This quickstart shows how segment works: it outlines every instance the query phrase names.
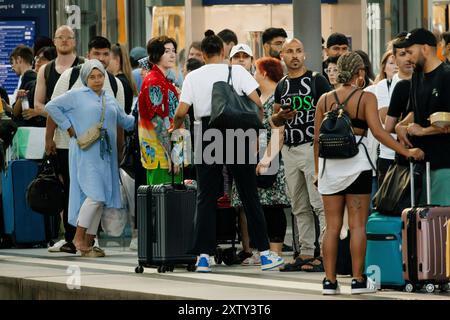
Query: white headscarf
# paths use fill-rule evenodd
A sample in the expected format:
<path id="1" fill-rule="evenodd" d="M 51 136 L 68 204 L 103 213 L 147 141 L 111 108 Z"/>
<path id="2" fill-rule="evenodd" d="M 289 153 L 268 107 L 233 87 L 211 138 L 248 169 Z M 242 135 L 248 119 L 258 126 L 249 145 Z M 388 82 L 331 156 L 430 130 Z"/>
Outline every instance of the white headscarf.
<path id="1" fill-rule="evenodd" d="M 91 60 L 87 60 L 83 65 L 80 72 L 80 79 L 84 86 L 87 86 L 88 78 L 94 69 L 98 69 L 103 75 L 106 75 L 106 71 L 103 65 L 99 60 L 95 59 Z"/>

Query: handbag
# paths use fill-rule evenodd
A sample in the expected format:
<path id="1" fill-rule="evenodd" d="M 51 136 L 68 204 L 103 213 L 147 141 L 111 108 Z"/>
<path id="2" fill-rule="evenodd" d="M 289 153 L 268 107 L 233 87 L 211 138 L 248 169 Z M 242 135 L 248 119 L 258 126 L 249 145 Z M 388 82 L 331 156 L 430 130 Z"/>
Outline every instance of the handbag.
<path id="1" fill-rule="evenodd" d="M 49 216 L 53 216 L 57 215 L 64 210 L 66 203 L 66 199 L 64 186 L 59 177 L 57 166 L 55 162 L 54 156 L 46 156 L 43 161 L 37 177 L 28 186 L 26 194 L 27 203 L 32 210 L 43 215 Z"/>
<path id="2" fill-rule="evenodd" d="M 278 170 L 276 174 L 269 174 L 257 175 L 257 187 L 261 189 L 268 189 L 272 188 L 275 184 L 277 180 L 278 174 Z M 281 157 L 279 154 L 278 163 L 280 163 Z"/>
<path id="3" fill-rule="evenodd" d="M 77 139 L 77 142 L 80 148 L 83 150 L 87 149 L 99 139 L 101 135 L 101 131 L 104 123 L 105 111 L 106 108 L 105 103 L 105 98 L 103 95 L 102 104 L 102 113 L 100 122 L 96 124 L 90 128 L 81 136 Z"/>
<path id="4" fill-rule="evenodd" d="M 227 129 L 241 129 L 245 130 L 252 129 L 264 129 L 263 123 L 259 117 L 259 108 L 247 95 L 241 96 L 234 90 L 232 79 L 232 66 L 229 66 L 229 74 L 227 82 L 222 81 L 214 83 L 212 93 L 212 103 L 211 118 L 209 124 L 210 128 L 215 128 L 220 130 Z"/>
<path id="5" fill-rule="evenodd" d="M 403 165 L 397 162 L 389 168 L 384 180 L 378 191 L 373 198 L 373 206 L 376 211 L 382 214 L 390 216 L 396 216 L 400 217 L 404 209 L 411 207 L 411 200 L 410 183 L 411 179 L 409 166 Z M 422 164 L 414 164 L 414 172 L 415 194 L 416 199 L 419 199 L 422 187 L 422 176 L 424 168 Z"/>

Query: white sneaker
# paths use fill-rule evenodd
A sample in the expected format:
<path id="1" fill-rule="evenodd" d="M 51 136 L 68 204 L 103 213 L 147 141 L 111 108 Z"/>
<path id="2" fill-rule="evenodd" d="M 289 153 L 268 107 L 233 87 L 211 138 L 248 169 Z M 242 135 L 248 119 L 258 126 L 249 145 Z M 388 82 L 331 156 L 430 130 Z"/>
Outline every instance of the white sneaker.
<path id="1" fill-rule="evenodd" d="M 352 295 L 356 294 L 375 293 L 378 291 L 377 288 L 376 283 L 370 278 L 365 275 L 363 275 L 363 277 L 365 281 L 361 282 L 360 282 L 355 279 L 352 280 L 351 287 L 351 293 Z"/>
<path id="2" fill-rule="evenodd" d="M 137 251 L 138 249 L 138 238 L 133 238 L 130 243 L 129 249 L 133 251 Z"/>
<path id="3" fill-rule="evenodd" d="M 261 264 L 261 259 L 259 253 L 255 252 L 253 252 L 253 254 L 251 257 L 247 258 L 243 261 L 241 265 L 244 266 L 260 266 Z"/>
<path id="4" fill-rule="evenodd" d="M 270 251 L 269 254 L 265 255 L 261 255 L 260 259 L 261 261 L 261 267 L 262 271 L 265 271 L 272 270 L 285 264 L 283 258 L 279 257 L 275 252 Z"/>
<path id="5" fill-rule="evenodd" d="M 48 248 L 48 252 L 53 253 L 57 253 L 61 252 L 61 247 L 65 245 L 67 242 L 63 239 L 54 244 L 53 246 Z"/>

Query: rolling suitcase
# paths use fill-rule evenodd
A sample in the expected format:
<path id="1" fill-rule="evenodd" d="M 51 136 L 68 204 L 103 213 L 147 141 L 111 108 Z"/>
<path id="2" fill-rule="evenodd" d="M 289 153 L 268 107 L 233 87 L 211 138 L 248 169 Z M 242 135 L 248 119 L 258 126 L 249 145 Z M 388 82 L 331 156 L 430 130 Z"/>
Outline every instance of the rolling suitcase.
<path id="1" fill-rule="evenodd" d="M 56 221 L 56 217 L 52 219 L 43 216 L 35 212 L 27 205 L 26 196 L 26 191 L 29 184 L 36 176 L 38 172 L 38 162 L 30 160 L 19 160 L 11 162 L 6 170 L 2 174 L 2 196 L 4 216 L 4 229 L 5 234 L 10 236 L 13 244 L 18 247 L 26 247 L 39 245 L 44 247 L 48 241 L 58 236 L 57 232 L 59 225 Z"/>
<path id="2" fill-rule="evenodd" d="M 388 216 L 375 212 L 369 217 L 366 230 L 367 234 L 367 244 L 365 265 L 367 274 L 375 273 L 378 289 L 389 288 L 399 289 L 403 290 L 405 283 L 403 275 L 402 244 L 402 222 L 400 217 Z"/>
<path id="3" fill-rule="evenodd" d="M 138 227 L 138 266 L 135 270 L 136 273 L 144 273 L 144 267 L 157 267 L 158 273 L 173 272 L 175 266 L 182 265 L 186 266 L 188 271 L 195 271 L 195 265 L 198 258 L 194 255 L 188 254 L 188 250 L 192 249 L 194 228 L 194 222 L 196 211 L 196 185 L 190 184 L 175 185 L 174 176 L 172 176 L 172 185 L 146 186 L 139 187 L 137 201 Z"/>
<path id="4" fill-rule="evenodd" d="M 403 270 L 406 283 L 405 288 L 407 292 L 413 292 L 424 287 L 428 293 L 434 293 L 437 284 L 441 290 L 447 290 L 449 279 L 446 273 L 446 252 L 445 247 L 447 228 L 446 223 L 450 216 L 450 207 L 441 207 L 431 205 L 430 174 L 430 163 L 426 164 L 426 184 L 427 200 L 428 204 L 425 206 L 414 206 L 409 209 L 405 209 L 402 214 L 402 236 L 404 245 L 402 246 L 403 260 Z M 414 193 L 414 184 L 412 180 L 411 187 L 411 192 Z"/>

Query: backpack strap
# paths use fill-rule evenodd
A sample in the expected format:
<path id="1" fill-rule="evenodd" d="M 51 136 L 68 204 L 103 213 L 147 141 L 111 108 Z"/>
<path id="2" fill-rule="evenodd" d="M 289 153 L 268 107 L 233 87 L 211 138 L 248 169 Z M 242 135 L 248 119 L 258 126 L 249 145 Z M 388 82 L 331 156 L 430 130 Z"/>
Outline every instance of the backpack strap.
<path id="1" fill-rule="evenodd" d="M 356 118 L 357 119 L 359 119 L 359 114 L 360 104 L 362 100 L 362 98 L 365 92 L 363 90 L 358 101 L 357 107 Z"/>
<path id="2" fill-rule="evenodd" d="M 319 73 L 318 72 L 314 72 L 312 73 L 311 86 L 311 94 L 313 99 L 316 99 L 316 92 L 317 94 L 316 85 L 316 81 L 318 77 Z"/>
<path id="3" fill-rule="evenodd" d="M 50 61 L 45 67 L 44 74 L 45 81 L 47 82 L 50 76 L 51 70 L 55 63 L 55 60 Z"/>
<path id="4" fill-rule="evenodd" d="M 68 90 L 71 90 L 74 85 L 78 79 L 80 75 L 81 67 L 81 65 L 78 65 L 74 67 L 73 66 L 72 71 L 70 77 Z"/>
<path id="5" fill-rule="evenodd" d="M 114 75 L 113 75 L 109 72 L 107 72 L 109 79 L 112 91 L 113 91 L 115 99 L 116 97 L 117 99 L 118 87 L 117 81 L 116 79 Z"/>
<path id="6" fill-rule="evenodd" d="M 333 92 L 335 99 L 339 107 L 344 108 L 350 100 L 355 93 L 360 89 L 356 88 L 350 94 L 344 101 L 343 103 L 340 103 L 336 90 Z"/>

